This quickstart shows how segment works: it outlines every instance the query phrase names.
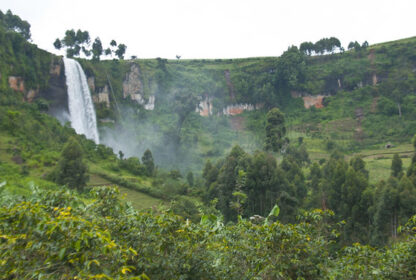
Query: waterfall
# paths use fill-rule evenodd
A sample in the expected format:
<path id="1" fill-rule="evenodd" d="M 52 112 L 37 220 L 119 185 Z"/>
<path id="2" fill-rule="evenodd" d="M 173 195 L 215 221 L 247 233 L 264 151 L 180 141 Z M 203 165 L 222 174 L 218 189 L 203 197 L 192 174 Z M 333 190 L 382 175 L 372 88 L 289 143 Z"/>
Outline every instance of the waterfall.
<path id="1" fill-rule="evenodd" d="M 68 96 L 68 103 L 71 125 L 78 134 L 84 134 L 89 139 L 94 140 L 98 145 L 99 141 L 99 137 L 96 122 L 96 116 L 91 96 L 84 71 L 78 62 L 72 59 L 64 58 L 65 73 Z"/>

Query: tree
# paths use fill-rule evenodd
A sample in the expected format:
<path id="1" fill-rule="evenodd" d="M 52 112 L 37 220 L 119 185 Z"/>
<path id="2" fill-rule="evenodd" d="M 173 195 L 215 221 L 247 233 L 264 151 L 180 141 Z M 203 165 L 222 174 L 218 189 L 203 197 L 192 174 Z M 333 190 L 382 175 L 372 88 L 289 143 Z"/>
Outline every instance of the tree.
<path id="1" fill-rule="evenodd" d="M 239 181 L 238 175 L 242 169 L 244 172 L 247 168 L 247 155 L 241 147 L 237 145 L 233 147 L 231 151 L 227 156 L 224 161 L 219 171 L 215 186 L 215 192 L 218 199 L 218 203 L 217 208 L 223 213 L 225 220 L 236 220 L 238 212 L 237 213 L 236 209 L 231 207 L 232 203 L 237 198 L 233 194 L 236 190 L 238 179 Z"/>
<path id="2" fill-rule="evenodd" d="M 350 160 L 350 164 L 356 172 L 360 172 L 367 180 L 369 178 L 369 174 L 368 170 L 365 169 L 365 161 L 360 157 L 359 156 L 355 156 Z"/>
<path id="3" fill-rule="evenodd" d="M 55 48 L 59 50 L 62 48 L 66 48 L 66 56 L 70 58 L 81 55 L 80 54 L 81 49 L 85 56 L 89 57 L 91 53 L 89 49 L 90 41 L 90 36 L 88 31 L 83 31 L 79 29 L 75 32 L 76 30 L 72 29 L 65 32 L 65 36 L 61 39 L 57 38 L 53 44 Z"/>
<path id="4" fill-rule="evenodd" d="M 359 51 L 361 50 L 361 46 L 357 41 L 353 42 L 351 41 L 348 46 L 348 50 L 353 49 L 358 52 Z"/>
<path id="5" fill-rule="evenodd" d="M 205 180 L 206 187 L 208 188 L 211 184 L 217 180 L 218 174 L 218 169 L 214 166 L 213 166 L 209 160 L 208 160 L 205 165 L 203 171 L 202 176 Z"/>
<path id="6" fill-rule="evenodd" d="M 26 21 L 22 20 L 19 16 L 15 15 L 9 10 L 4 15 L 0 10 L 0 24 L 2 25 L 8 30 L 19 33 L 24 39 L 29 40 L 31 37 L 30 28 L 30 24 Z"/>
<path id="7" fill-rule="evenodd" d="M 83 154 L 82 149 L 76 138 L 72 137 L 65 145 L 62 152 L 60 159 L 56 168 L 53 173 L 54 181 L 59 184 L 65 185 L 70 188 L 75 188 L 81 191 L 85 186 L 89 178 L 87 174 L 87 166 L 83 160 Z"/>
<path id="8" fill-rule="evenodd" d="M 413 136 L 412 141 L 413 147 L 415 151 L 412 157 L 411 163 L 407 171 L 407 176 L 411 178 L 413 178 L 414 183 L 416 179 L 416 135 Z"/>
<path id="9" fill-rule="evenodd" d="M 299 48 L 300 51 L 307 55 L 311 55 L 314 50 L 314 44 L 311 42 L 305 42 L 301 43 L 301 44 Z"/>
<path id="10" fill-rule="evenodd" d="M 317 53 L 323 54 L 326 52 L 333 53 L 337 48 L 339 49 L 341 48 L 341 44 L 339 40 L 335 37 L 331 37 L 329 38 L 323 38 L 316 42 L 313 46 L 314 51 Z"/>
<path id="11" fill-rule="evenodd" d="M 265 150 L 271 150 L 277 152 L 281 150 L 284 146 L 284 144 L 289 141 L 284 137 L 286 133 L 285 121 L 283 113 L 277 108 L 273 108 L 268 112 L 266 116 L 267 120 L 266 121 L 266 125 L 265 130 L 266 128 Z"/>
<path id="12" fill-rule="evenodd" d="M 119 43 L 118 48 L 115 52 L 115 53 L 118 57 L 120 60 L 124 59 L 124 55 L 126 51 L 127 47 L 125 44 L 120 44 Z"/>
<path id="13" fill-rule="evenodd" d="M 95 60 L 99 61 L 101 56 L 103 52 L 103 47 L 101 41 L 99 37 L 97 37 L 92 45 L 92 55 L 93 55 L 92 59 Z"/>
<path id="14" fill-rule="evenodd" d="M 151 151 L 148 149 L 147 148 L 142 157 L 142 162 L 146 169 L 146 172 L 147 176 L 152 176 L 154 175 L 154 171 L 155 167 L 153 157 Z"/>
<path id="15" fill-rule="evenodd" d="M 236 182 L 235 190 L 232 194 L 232 195 L 234 199 L 235 200 L 230 202 L 230 207 L 235 210 L 238 214 L 240 217 L 242 214 L 244 205 L 247 200 L 247 196 L 242 190 L 246 183 L 247 176 L 245 171 L 244 173 L 243 169 L 238 171 L 238 176 Z"/>
<path id="16" fill-rule="evenodd" d="M 416 82 L 416 78 L 413 72 L 410 68 L 403 68 L 399 69 L 395 69 L 390 72 L 388 77 L 383 83 L 380 89 L 382 93 L 388 97 L 396 103 L 398 109 L 398 113 L 401 118 L 402 115 L 401 106 L 404 100 L 405 96 L 410 93 L 415 92 L 416 88 L 415 86 Z"/>
<path id="17" fill-rule="evenodd" d="M 391 168 L 391 176 L 398 178 L 401 178 L 403 174 L 402 167 L 402 161 L 397 153 L 393 157 Z"/>
<path id="18" fill-rule="evenodd" d="M 186 86 L 181 92 L 177 92 L 174 97 L 173 108 L 175 108 L 175 112 L 178 117 L 177 122 L 176 133 L 175 138 L 176 136 L 176 144 L 179 144 L 181 140 L 180 135 L 183 125 L 185 121 L 190 114 L 194 112 L 199 102 L 198 98 L 194 93 L 192 89 Z"/>
<path id="19" fill-rule="evenodd" d="M 119 156 L 120 160 L 123 160 L 124 156 L 124 154 L 120 149 L 119 152 Z"/>
<path id="20" fill-rule="evenodd" d="M 53 44 L 56 49 L 60 50 L 62 47 L 62 43 L 58 37 Z"/>
<path id="21" fill-rule="evenodd" d="M 301 52 L 299 50 L 296 46 L 292 46 L 287 49 L 277 61 L 277 78 L 279 83 L 282 88 L 287 90 L 296 88 L 297 85 L 304 80 L 306 65 L 305 59 L 305 55 Z"/>
<path id="22" fill-rule="evenodd" d="M 334 37 L 330 37 L 329 40 L 330 51 L 333 52 L 334 52 L 336 48 L 341 49 L 341 43 L 338 38 Z"/>

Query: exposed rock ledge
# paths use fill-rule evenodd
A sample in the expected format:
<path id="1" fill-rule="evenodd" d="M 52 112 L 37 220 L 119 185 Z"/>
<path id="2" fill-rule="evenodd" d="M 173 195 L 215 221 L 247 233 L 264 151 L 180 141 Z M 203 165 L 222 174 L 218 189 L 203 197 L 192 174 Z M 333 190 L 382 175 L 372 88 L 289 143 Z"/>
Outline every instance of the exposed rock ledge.
<path id="1" fill-rule="evenodd" d="M 262 108 L 265 104 L 232 104 L 222 109 L 219 114 L 221 114 L 231 116 L 238 115 L 244 112 L 245 111 L 251 111 Z M 200 114 L 200 116 L 209 116 L 213 114 L 213 109 L 212 98 L 210 97 L 205 97 L 202 101 L 201 100 L 197 109 L 196 107 L 196 112 Z"/>
<path id="2" fill-rule="evenodd" d="M 9 76 L 8 79 L 9 87 L 14 90 L 17 91 L 24 93 L 24 97 L 26 101 L 31 102 L 35 99 L 34 98 L 38 96 L 39 90 L 37 89 L 32 89 L 26 90 L 23 78 L 15 76 Z"/>
<path id="3" fill-rule="evenodd" d="M 110 106 L 110 102 L 109 95 L 110 94 L 108 85 L 105 85 L 103 89 L 99 92 L 91 97 L 93 97 L 94 104 L 95 103 L 105 103 L 107 108 L 111 107 Z"/>
<path id="4" fill-rule="evenodd" d="M 141 75 L 139 65 L 135 64 L 132 64 L 129 71 L 126 76 L 123 82 L 123 98 L 131 97 L 130 99 L 137 102 L 138 104 L 143 105 L 146 110 L 154 110 L 155 102 L 155 96 L 149 96 L 147 103 L 144 97 L 143 90 L 143 86 L 141 80 Z"/>
<path id="5" fill-rule="evenodd" d="M 324 98 L 330 96 L 328 95 L 323 94 L 319 95 L 311 95 L 305 92 L 292 91 L 291 94 L 292 98 L 302 98 L 304 103 L 304 107 L 307 109 L 308 109 L 313 106 L 316 108 L 323 108 L 324 106 L 323 104 Z"/>
<path id="6" fill-rule="evenodd" d="M 304 103 L 304 107 L 308 109 L 309 108 L 313 106 L 316 108 L 322 108 L 324 107 L 323 102 L 324 98 L 328 96 L 322 95 L 317 95 L 315 96 L 304 96 L 303 99 Z"/>

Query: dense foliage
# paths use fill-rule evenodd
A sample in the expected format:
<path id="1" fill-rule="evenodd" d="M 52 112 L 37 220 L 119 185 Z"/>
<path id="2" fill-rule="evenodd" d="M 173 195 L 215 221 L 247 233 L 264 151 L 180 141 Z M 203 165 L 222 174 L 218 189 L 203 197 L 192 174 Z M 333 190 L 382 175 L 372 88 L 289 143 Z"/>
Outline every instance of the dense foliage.
<path id="1" fill-rule="evenodd" d="M 280 220 L 286 222 L 293 222 L 302 209 L 311 209 L 316 208 L 333 210 L 337 220 L 345 223 L 341 240 L 341 244 L 350 244 L 354 242 L 369 243 L 376 245 L 386 244 L 389 240 L 397 237 L 397 229 L 416 212 L 416 190 L 414 174 L 408 177 L 401 170 L 396 167 L 397 157 L 392 161 L 392 176 L 386 181 L 382 181 L 374 186 L 369 183 L 365 162 L 359 157 L 352 158 L 349 163 L 344 160 L 344 156 L 336 152 L 332 154 L 329 160 L 321 165 L 314 163 L 309 166 L 309 175 L 305 176 L 302 168 L 310 161 L 302 146 L 298 147 L 291 145 L 281 163 L 277 164 L 274 156 L 259 151 L 251 155 L 247 154 L 238 146 L 234 147 L 225 159 L 219 161 L 214 165 L 208 161 L 203 171 L 206 187 L 205 200 L 219 199 L 217 207 L 223 214 L 226 220 L 236 220 L 238 214 L 248 217 L 255 215 L 266 215 L 276 202 L 281 208 Z M 241 202 L 242 195 L 245 199 Z"/>
<path id="2" fill-rule="evenodd" d="M 70 188 L 77 188 L 81 190 L 85 187 L 88 179 L 87 170 L 87 166 L 83 160 L 83 155 L 82 148 L 76 139 L 72 137 L 68 141 L 63 148 L 60 159 L 57 164 L 56 168 L 51 175 L 51 177 L 57 184 L 64 185 Z"/>
<path id="3" fill-rule="evenodd" d="M 416 177 L 416 154 L 408 149 L 399 153 L 383 150 L 382 156 L 391 155 L 383 180 L 375 180 L 366 162 L 363 157 L 352 154 L 355 150 L 392 140 L 405 142 L 413 135 L 416 117 L 415 39 L 410 39 L 373 46 L 351 43 L 347 52 L 341 49 L 338 39 L 332 37 L 290 48 L 280 57 L 227 60 L 171 60 L 97 61 L 103 53 L 114 53 L 122 58 L 126 47 L 113 41 L 105 51 L 98 37 L 89 51 L 89 32 L 68 30 L 63 39 L 55 42 L 56 47 L 66 47 L 70 55 L 93 54 L 94 61 L 80 60 L 88 76 L 95 78 L 96 88 L 111 87 L 110 107 L 98 106 L 98 117 L 115 119 L 101 124 L 102 135 L 109 131 L 115 132 L 117 141 L 127 140 L 134 151 L 115 151 L 104 145 L 97 145 L 46 114 L 48 101 L 39 98 L 30 103 L 24 101 L 29 89 L 41 90 L 48 86 L 51 67 L 59 59 L 27 42 L 30 36 L 30 25 L 11 13 L 0 14 L 0 274 L 6 278 L 70 279 L 74 278 L 157 279 L 415 279 Z M 155 95 L 155 110 L 151 111 L 123 96 L 123 83 L 133 66 L 138 67 L 141 94 L 145 101 Z M 139 212 L 120 201 L 117 188 L 91 186 L 117 184 L 131 195 L 140 195 L 160 202 L 162 206 Z M 237 103 L 255 104 L 260 110 L 233 117 L 222 116 L 222 107 Z M 299 96 L 324 94 L 323 109 L 305 109 Z M 195 111 L 203 101 L 213 105 L 211 116 L 201 117 Z M 25 90 L 15 91 L 9 88 L 9 76 L 24 80 Z M 134 207 L 146 208 L 139 201 Z M 86 187 L 88 175 L 93 182 Z M 37 184 L 41 189 L 27 187 Z"/>
<path id="4" fill-rule="evenodd" d="M 25 90 L 44 88 L 48 85 L 50 65 L 53 59 L 51 54 L 45 51 L 38 49 L 36 45 L 31 44 L 27 41 L 30 37 L 30 24 L 8 11 L 4 15 L 0 10 L 0 71 L 1 75 L 0 80 L 0 88 L 4 89 L 8 89 L 8 76 L 21 77 L 24 81 Z"/>
<path id="5" fill-rule="evenodd" d="M 146 212 L 138 212 L 119 202 L 114 188 L 95 188 L 86 196 L 87 200 L 67 190 L 57 191 L 41 191 L 35 188 L 31 197 L 27 199 L 2 197 L 0 209 L 0 273 L 7 278 L 66 279 L 70 278 L 109 279 L 183 279 L 394 279 L 412 279 L 414 275 L 415 226 L 416 217 L 412 218 L 403 230 L 402 239 L 391 247 L 380 250 L 356 244 L 336 253 L 332 250 L 338 235 L 331 211 L 317 210 L 301 214 L 296 224 L 283 224 L 279 221 L 254 223 L 240 218 L 236 224 L 224 225 L 220 217 L 212 214 L 203 215 L 199 225 L 167 212 L 156 215 Z"/>

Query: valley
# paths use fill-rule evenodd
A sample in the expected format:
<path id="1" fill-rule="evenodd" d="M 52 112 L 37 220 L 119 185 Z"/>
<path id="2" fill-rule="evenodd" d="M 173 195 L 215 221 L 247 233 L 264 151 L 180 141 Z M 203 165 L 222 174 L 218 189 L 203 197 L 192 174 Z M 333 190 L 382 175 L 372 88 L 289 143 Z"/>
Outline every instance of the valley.
<path id="1" fill-rule="evenodd" d="M 383 279 L 413 279 L 416 239 L 416 37 L 373 45 L 352 43 L 346 51 L 335 37 L 290 46 L 281 56 L 228 59 L 156 59 L 124 58 L 125 45 L 111 42 L 112 59 L 99 59 L 105 55 L 96 38 L 91 50 L 87 50 L 88 32 L 69 30 L 53 46 L 66 49 L 67 58 L 40 49 L 29 40 L 28 23 L 9 11 L 0 17 L 0 271 L 8 279 Z"/>

